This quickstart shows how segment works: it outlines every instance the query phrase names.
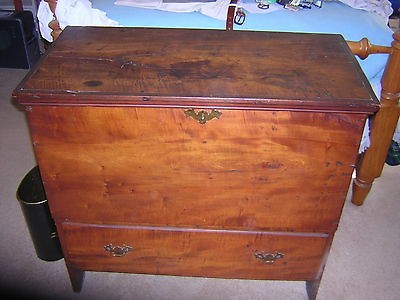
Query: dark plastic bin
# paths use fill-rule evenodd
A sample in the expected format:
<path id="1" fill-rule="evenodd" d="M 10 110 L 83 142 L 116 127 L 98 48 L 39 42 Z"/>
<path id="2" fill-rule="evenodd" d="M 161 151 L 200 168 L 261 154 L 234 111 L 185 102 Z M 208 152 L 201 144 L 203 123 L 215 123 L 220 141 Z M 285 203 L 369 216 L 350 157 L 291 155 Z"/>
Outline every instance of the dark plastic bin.
<path id="1" fill-rule="evenodd" d="M 55 261 L 63 258 L 63 256 L 54 221 L 51 216 L 47 201 L 38 166 L 34 166 L 26 175 L 21 182 L 17 190 L 17 198 L 19 202 L 35 248 L 37 256 L 44 261 Z"/>

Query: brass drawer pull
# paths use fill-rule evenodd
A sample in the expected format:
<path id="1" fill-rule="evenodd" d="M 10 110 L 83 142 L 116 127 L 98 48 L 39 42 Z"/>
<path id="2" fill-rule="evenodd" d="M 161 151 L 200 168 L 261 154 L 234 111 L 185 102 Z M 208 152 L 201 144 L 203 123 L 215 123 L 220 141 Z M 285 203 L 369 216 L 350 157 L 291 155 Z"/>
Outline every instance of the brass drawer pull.
<path id="1" fill-rule="evenodd" d="M 111 252 L 110 253 L 110 255 L 116 257 L 121 257 L 125 255 L 130 251 L 134 249 L 133 248 L 124 244 L 121 246 L 114 246 L 111 244 L 106 244 L 108 245 L 104 246 L 105 251 Z"/>
<path id="2" fill-rule="evenodd" d="M 191 117 L 195 120 L 199 122 L 201 124 L 203 124 L 208 123 L 206 122 L 215 118 L 219 118 L 222 114 L 222 113 L 214 109 L 209 113 L 203 110 L 200 111 L 196 113 L 194 109 L 188 109 L 184 111 L 185 116 L 187 117 Z"/>
<path id="3" fill-rule="evenodd" d="M 284 257 L 284 254 L 277 252 L 273 253 L 269 253 L 256 251 L 254 254 L 255 258 L 259 259 L 263 261 L 268 264 L 272 264 L 275 263 L 276 260 L 281 259 Z"/>

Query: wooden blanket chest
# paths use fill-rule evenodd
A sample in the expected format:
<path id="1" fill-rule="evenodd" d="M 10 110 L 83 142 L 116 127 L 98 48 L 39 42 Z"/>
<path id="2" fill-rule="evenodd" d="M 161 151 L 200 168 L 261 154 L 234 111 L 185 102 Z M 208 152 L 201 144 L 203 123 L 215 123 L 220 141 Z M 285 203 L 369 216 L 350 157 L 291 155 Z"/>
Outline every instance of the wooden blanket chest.
<path id="1" fill-rule="evenodd" d="M 56 224 L 74 291 L 81 290 L 84 270 L 229 278 L 307 280 L 310 299 L 314 299 L 349 186 L 366 117 L 379 109 L 372 90 L 343 38 L 337 35 L 166 29 L 70 27 L 66 29 L 41 60 L 14 92 L 15 100 L 25 108 L 35 152 L 52 214 Z"/>

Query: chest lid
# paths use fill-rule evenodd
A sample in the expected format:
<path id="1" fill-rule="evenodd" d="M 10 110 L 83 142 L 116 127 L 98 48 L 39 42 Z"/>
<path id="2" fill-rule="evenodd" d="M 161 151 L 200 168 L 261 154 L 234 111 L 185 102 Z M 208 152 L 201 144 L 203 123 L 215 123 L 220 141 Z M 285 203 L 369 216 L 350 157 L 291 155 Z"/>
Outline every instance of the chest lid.
<path id="1" fill-rule="evenodd" d="M 67 27 L 57 41 L 53 44 L 39 64 L 32 70 L 13 93 L 18 103 L 25 105 L 76 105 L 182 107 L 202 107 L 252 109 L 277 109 L 328 110 L 358 112 L 372 112 L 378 110 L 378 103 L 366 78 L 341 35 L 235 31 L 229 32 L 218 30 L 81 27 Z"/>

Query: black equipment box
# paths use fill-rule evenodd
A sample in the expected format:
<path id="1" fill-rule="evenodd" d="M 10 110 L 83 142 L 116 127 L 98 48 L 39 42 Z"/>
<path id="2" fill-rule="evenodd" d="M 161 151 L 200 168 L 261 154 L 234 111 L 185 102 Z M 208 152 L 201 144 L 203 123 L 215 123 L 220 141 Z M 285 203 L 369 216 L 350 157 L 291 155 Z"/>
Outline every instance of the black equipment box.
<path id="1" fill-rule="evenodd" d="M 37 62 L 40 57 L 40 51 L 38 39 L 38 34 L 35 27 L 34 17 L 31 11 L 24 11 L 18 12 L 6 10 L 0 10 L 0 68 L 14 68 L 29 69 Z"/>

